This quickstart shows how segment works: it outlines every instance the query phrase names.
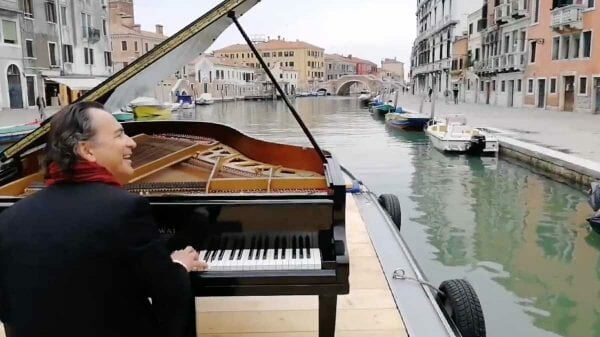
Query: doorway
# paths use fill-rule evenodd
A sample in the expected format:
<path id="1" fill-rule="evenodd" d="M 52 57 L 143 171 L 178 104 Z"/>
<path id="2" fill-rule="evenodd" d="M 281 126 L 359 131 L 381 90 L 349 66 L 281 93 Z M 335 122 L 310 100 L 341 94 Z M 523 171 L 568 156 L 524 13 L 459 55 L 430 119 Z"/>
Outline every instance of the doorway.
<path id="1" fill-rule="evenodd" d="M 33 76 L 26 76 L 27 96 L 28 106 L 34 106 L 36 105 L 35 86 L 35 77 Z"/>
<path id="2" fill-rule="evenodd" d="M 491 86 L 490 81 L 486 82 L 486 104 L 488 105 L 490 104 L 490 100 Z"/>
<path id="3" fill-rule="evenodd" d="M 598 114 L 596 113 L 600 113 L 600 77 L 596 77 L 595 79 L 594 77 L 594 97 L 595 101 L 594 102 L 594 106 L 593 113 Z"/>
<path id="4" fill-rule="evenodd" d="M 537 107 L 539 108 L 543 108 L 545 107 L 546 87 L 546 80 L 544 79 L 538 79 L 538 102 Z"/>
<path id="5" fill-rule="evenodd" d="M 59 106 L 59 101 L 58 97 L 59 93 L 59 85 L 56 83 L 47 81 L 46 83 L 45 81 L 45 89 L 46 105 L 49 106 Z"/>
<path id="6" fill-rule="evenodd" d="M 574 84 L 575 82 L 575 76 L 565 76 L 564 79 L 565 84 L 564 89 L 565 87 L 564 96 L 564 111 L 568 111 L 572 112 L 574 108 L 574 104 L 575 94 L 574 96 L 575 88 Z"/>
<path id="7" fill-rule="evenodd" d="M 23 109 L 23 95 L 22 88 L 21 84 L 20 71 L 17 66 L 13 64 L 8 67 L 7 75 L 10 106 L 11 109 Z"/>
<path id="8" fill-rule="evenodd" d="M 509 107 L 513 107 L 514 105 L 514 80 L 509 80 L 508 83 L 508 99 L 507 106 Z"/>

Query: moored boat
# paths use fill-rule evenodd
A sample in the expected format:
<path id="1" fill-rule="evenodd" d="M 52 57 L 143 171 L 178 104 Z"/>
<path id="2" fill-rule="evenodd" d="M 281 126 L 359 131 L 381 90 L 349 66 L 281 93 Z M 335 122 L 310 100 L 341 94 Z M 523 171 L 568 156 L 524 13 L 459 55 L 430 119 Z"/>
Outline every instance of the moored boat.
<path id="1" fill-rule="evenodd" d="M 456 114 L 458 115 L 448 115 L 442 118 L 436 118 L 430 121 L 427 126 L 426 131 L 433 146 L 440 151 L 445 152 L 466 153 L 478 155 L 488 154 L 495 155 L 499 149 L 499 143 L 497 138 L 490 134 L 480 129 L 471 127 L 467 125 L 465 116 Z"/>
<path id="2" fill-rule="evenodd" d="M 394 112 L 385 114 L 385 120 L 387 125 L 394 127 L 405 129 L 418 130 L 423 130 L 427 124 L 431 119 L 429 115 L 420 114 L 412 112 L 405 112 L 403 113 Z"/>
<path id="3" fill-rule="evenodd" d="M 11 143 L 19 140 L 27 135 L 34 130 L 39 127 L 40 123 L 36 121 L 34 122 L 15 125 L 0 127 L 0 143 L 6 144 L 7 143 Z"/>
<path id="4" fill-rule="evenodd" d="M 214 103 L 214 101 L 212 95 L 209 93 L 204 93 L 199 96 L 195 103 L 198 105 L 210 105 Z"/>
<path id="5" fill-rule="evenodd" d="M 170 119 L 172 116 L 173 104 L 162 103 L 158 102 L 155 98 L 149 97 L 139 97 L 130 102 L 130 107 L 131 105 L 136 120 L 151 120 L 158 119 L 163 120 Z"/>

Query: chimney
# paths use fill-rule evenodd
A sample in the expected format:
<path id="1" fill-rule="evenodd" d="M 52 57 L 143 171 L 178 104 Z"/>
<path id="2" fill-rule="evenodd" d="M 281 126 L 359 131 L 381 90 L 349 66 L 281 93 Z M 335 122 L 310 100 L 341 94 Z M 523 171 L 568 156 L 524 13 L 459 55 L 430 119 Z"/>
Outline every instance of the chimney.
<path id="1" fill-rule="evenodd" d="M 163 35 L 163 25 L 157 24 L 156 25 L 156 33 L 160 35 Z"/>
<path id="2" fill-rule="evenodd" d="M 352 59 L 352 54 L 349 54 L 348 57 L 350 59 Z"/>
<path id="3" fill-rule="evenodd" d="M 139 32 L 141 31 L 141 25 L 139 24 L 134 24 L 132 28 L 136 31 Z"/>
<path id="4" fill-rule="evenodd" d="M 279 34 L 277 38 L 279 40 L 281 40 L 281 36 Z"/>

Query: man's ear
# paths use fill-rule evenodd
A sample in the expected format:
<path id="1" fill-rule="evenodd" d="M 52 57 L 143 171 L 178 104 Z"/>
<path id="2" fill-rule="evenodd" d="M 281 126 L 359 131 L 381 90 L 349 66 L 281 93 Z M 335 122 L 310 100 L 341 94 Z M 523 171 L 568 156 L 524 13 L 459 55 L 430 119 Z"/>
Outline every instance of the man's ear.
<path id="1" fill-rule="evenodd" d="M 91 150 L 90 143 L 86 141 L 81 141 L 83 142 L 79 142 L 76 148 L 76 151 L 79 157 L 87 161 L 92 162 L 96 162 L 96 159 L 92 149 Z"/>

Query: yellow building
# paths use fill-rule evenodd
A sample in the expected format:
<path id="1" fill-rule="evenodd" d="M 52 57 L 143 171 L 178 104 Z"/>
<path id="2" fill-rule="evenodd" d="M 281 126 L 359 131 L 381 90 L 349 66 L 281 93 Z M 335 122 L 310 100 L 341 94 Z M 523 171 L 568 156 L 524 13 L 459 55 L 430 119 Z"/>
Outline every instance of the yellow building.
<path id="1" fill-rule="evenodd" d="M 254 41 L 255 44 L 268 66 L 271 67 L 276 64 L 283 68 L 293 68 L 298 74 L 298 91 L 310 91 L 315 90 L 319 83 L 325 80 L 324 49 L 299 40 L 293 41 L 287 41 L 279 37 L 276 39 L 271 39 Z M 255 68 L 260 68 L 260 64 L 253 54 L 248 46 L 244 44 L 236 44 L 214 51 L 214 55 L 218 57 L 226 57 L 245 64 L 250 67 Z"/>

